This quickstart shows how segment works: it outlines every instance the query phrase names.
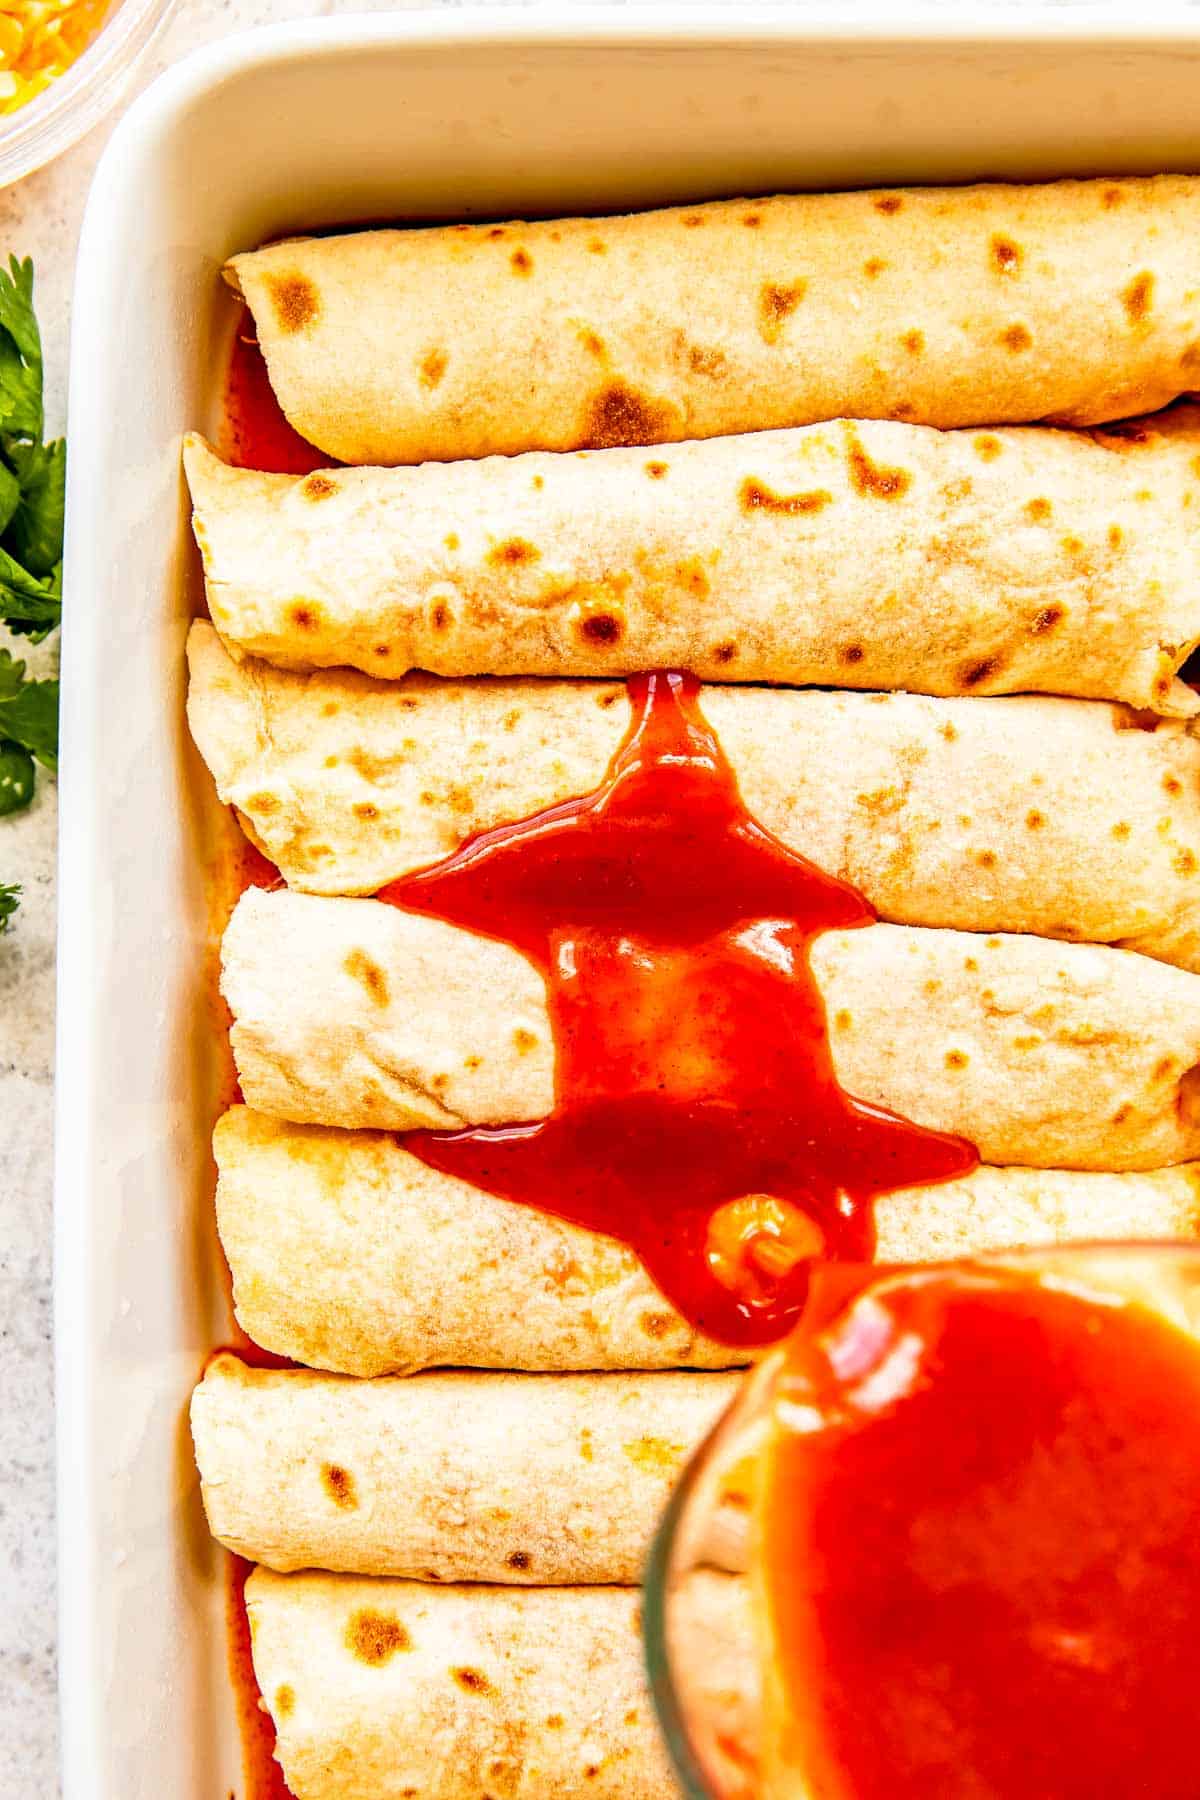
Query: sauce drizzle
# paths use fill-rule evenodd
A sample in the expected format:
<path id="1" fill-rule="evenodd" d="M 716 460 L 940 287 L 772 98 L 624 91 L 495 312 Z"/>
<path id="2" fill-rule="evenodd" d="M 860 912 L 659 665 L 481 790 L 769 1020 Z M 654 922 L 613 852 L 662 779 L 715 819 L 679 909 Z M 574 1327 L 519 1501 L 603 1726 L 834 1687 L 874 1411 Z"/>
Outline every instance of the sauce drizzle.
<path id="1" fill-rule="evenodd" d="M 505 941 L 528 956 L 545 976 L 556 1051 L 556 1102 L 550 1117 L 533 1125 L 407 1134 L 405 1146 L 432 1167 L 623 1241 L 634 1249 L 657 1286 L 694 1325 L 726 1343 L 750 1345 L 782 1336 L 803 1306 L 814 1257 L 867 1260 L 873 1251 L 872 1199 L 882 1192 L 965 1174 L 978 1160 L 966 1141 L 924 1129 L 845 1093 L 834 1074 L 822 1001 L 807 960 L 812 938 L 829 928 L 867 925 L 875 916 L 859 892 L 789 850 L 749 816 L 718 741 L 702 715 L 694 677 L 664 671 L 630 678 L 634 726 L 595 792 L 477 836 L 448 859 L 381 889 L 378 899 Z"/>

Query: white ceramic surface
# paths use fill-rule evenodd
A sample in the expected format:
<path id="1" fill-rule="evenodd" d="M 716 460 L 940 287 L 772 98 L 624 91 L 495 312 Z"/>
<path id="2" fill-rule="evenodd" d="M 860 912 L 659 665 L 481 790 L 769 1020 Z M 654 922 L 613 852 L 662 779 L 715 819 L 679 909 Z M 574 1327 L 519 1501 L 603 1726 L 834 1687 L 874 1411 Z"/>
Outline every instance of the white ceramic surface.
<path id="1" fill-rule="evenodd" d="M 204 1537 L 184 1425 L 184 1403 L 204 1355 L 223 1332 L 202 1109 L 204 889 L 200 860 L 205 787 L 184 736 L 182 642 L 197 597 L 177 461 L 179 432 L 211 421 L 214 346 L 226 311 L 216 273 L 227 251 L 290 227 L 366 217 L 474 216 L 627 205 L 787 187 L 1196 167 L 1195 103 L 1200 44 L 1177 27 L 1122 28 L 1112 11 L 964 22 L 960 12 L 901 37 L 854 14 L 824 25 L 811 11 L 714 13 L 692 6 L 677 13 L 413 14 L 290 26 L 220 44 L 166 75 L 118 128 L 98 175 L 84 228 L 75 304 L 62 781 L 57 1270 L 64 1781 L 69 1800 L 220 1800 L 239 1789 L 225 1681 L 218 1561 Z"/>

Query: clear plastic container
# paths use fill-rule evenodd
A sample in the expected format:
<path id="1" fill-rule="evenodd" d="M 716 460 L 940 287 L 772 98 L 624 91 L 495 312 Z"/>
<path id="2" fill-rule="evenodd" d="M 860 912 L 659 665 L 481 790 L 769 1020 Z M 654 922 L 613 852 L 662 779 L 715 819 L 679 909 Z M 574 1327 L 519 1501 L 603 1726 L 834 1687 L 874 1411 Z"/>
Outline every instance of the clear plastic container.
<path id="1" fill-rule="evenodd" d="M 22 107 L 0 119 L 0 189 L 49 162 L 78 141 L 110 112 L 128 85 L 146 49 L 175 4 L 175 0 L 115 0 L 109 15 L 88 49 L 45 90 Z"/>

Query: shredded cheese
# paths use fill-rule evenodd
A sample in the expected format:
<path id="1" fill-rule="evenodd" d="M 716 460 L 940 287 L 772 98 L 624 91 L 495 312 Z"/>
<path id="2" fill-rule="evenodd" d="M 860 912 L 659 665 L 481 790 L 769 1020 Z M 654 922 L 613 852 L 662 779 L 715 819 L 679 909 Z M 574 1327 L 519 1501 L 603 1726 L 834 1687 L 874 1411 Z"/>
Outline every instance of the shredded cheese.
<path id="1" fill-rule="evenodd" d="M 0 113 L 11 113 L 32 100 L 68 69 L 94 39 L 113 0 L 0 0 Z"/>

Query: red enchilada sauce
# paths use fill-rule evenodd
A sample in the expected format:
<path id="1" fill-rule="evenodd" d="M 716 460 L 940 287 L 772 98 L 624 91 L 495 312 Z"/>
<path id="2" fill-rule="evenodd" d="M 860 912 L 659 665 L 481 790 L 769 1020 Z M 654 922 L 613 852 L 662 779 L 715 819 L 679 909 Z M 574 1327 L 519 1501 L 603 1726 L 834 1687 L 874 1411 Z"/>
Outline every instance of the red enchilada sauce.
<path id="1" fill-rule="evenodd" d="M 1072 1800 L 1152 1794 L 1155 1800 L 1195 1800 L 1196 1622 L 1200 1615 L 1200 1354 L 1196 1343 L 1145 1307 L 1098 1303 L 1014 1273 L 965 1269 L 900 1275 L 861 1297 L 824 1328 L 801 1327 L 787 1347 L 759 1504 L 768 1679 L 762 1790 L 776 1800 L 818 1793 L 825 1800 Z"/>
<path id="2" fill-rule="evenodd" d="M 243 305 L 234 333 L 225 381 L 221 451 L 226 460 L 238 466 L 264 471 L 302 475 L 336 464 L 334 460 L 301 437 L 286 420 L 271 387 L 249 308 Z"/>
<path id="3" fill-rule="evenodd" d="M 427 1164 L 489 1191 L 618 1238 L 634 1250 L 660 1289 L 692 1323 L 731 1345 L 782 1337 L 802 1307 L 814 1257 L 869 1259 L 873 1249 L 872 1198 L 882 1192 L 966 1173 L 977 1159 L 965 1141 L 923 1129 L 844 1093 L 834 1075 L 823 1005 L 808 963 L 810 942 L 822 930 L 866 925 L 875 917 L 859 893 L 786 848 L 748 815 L 723 752 L 701 713 L 694 677 L 662 672 L 630 679 L 635 724 L 595 792 L 477 836 L 444 862 L 387 886 L 377 898 L 507 942 L 528 956 L 545 976 L 556 1055 L 556 1103 L 550 1118 L 532 1125 L 407 1135 L 405 1145 Z"/>

